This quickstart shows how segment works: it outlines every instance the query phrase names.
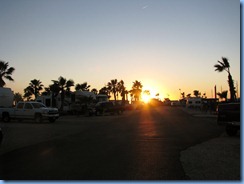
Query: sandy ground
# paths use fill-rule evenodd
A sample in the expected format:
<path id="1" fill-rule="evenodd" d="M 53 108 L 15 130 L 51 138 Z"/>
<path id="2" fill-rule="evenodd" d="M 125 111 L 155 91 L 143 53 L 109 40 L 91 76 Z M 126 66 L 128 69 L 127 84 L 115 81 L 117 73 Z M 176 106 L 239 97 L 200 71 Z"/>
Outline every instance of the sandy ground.
<path id="1" fill-rule="evenodd" d="M 189 148 L 181 152 L 181 161 L 186 174 L 191 180 L 215 180 L 213 181 L 220 180 L 241 180 L 243 173 L 241 167 L 241 160 L 242 162 L 241 155 L 240 143 L 241 138 L 240 133 L 238 135 L 231 137 L 224 133 L 219 137 Z M 215 118 L 213 117 L 216 115 L 212 115 L 207 113 L 200 113 L 200 112 L 182 109 L 192 115 L 200 118 L 209 117 Z"/>

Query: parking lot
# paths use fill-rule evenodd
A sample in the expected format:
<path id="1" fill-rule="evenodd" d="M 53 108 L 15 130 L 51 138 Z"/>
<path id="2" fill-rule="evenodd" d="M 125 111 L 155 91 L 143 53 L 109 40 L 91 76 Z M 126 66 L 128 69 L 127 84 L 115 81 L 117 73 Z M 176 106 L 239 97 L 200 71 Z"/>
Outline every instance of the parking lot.
<path id="1" fill-rule="evenodd" d="M 91 139 L 101 135 L 108 136 L 105 140 L 111 140 L 111 136 L 115 136 L 112 140 L 124 140 L 128 141 L 127 137 L 138 137 L 139 142 L 129 139 L 132 144 L 136 143 L 135 147 L 139 147 L 137 156 L 139 157 L 140 149 L 145 151 L 147 143 L 146 139 L 151 141 L 150 147 L 155 144 L 158 145 L 154 148 L 150 148 L 151 151 L 148 154 L 153 150 L 160 153 L 162 151 L 158 150 L 157 151 L 160 142 L 164 144 L 169 140 L 182 141 L 173 137 L 179 134 L 163 132 L 167 130 L 167 119 L 163 120 L 161 114 L 157 119 L 161 117 L 164 128 L 157 133 L 153 130 L 151 126 L 147 126 L 147 121 L 153 124 L 155 123 L 144 112 L 136 111 L 128 111 L 121 115 L 112 115 L 85 117 L 86 116 L 62 116 L 54 123 L 50 123 L 46 122 L 42 123 L 37 123 L 33 121 L 21 121 L 23 122 L 14 121 L 7 123 L 0 122 L 0 125 L 3 130 L 4 136 L 0 151 L 0 155 L 20 149 L 26 148 L 47 142 L 58 140 L 65 140 L 69 137 L 73 137 L 77 135 L 83 135 L 82 138 Z M 221 135 L 207 140 L 193 144 L 180 152 L 180 162 L 188 179 L 197 180 L 219 180 L 223 179 L 232 180 L 240 180 L 240 134 L 234 137 L 227 136 L 224 132 Z M 208 124 L 215 128 L 215 121 L 209 117 L 206 119 L 202 116 L 193 117 L 192 113 L 187 119 L 192 120 Z M 178 113 L 185 116 L 184 114 L 180 113 L 180 109 L 173 109 L 167 108 L 163 111 Z M 140 127 L 137 132 L 129 132 L 133 129 L 129 128 L 130 125 L 136 125 Z M 182 130 L 174 126 L 174 131 L 179 132 Z M 175 117 L 172 121 L 182 122 Z M 142 124 L 137 121 L 145 119 Z M 138 178 L 145 178 L 141 175 L 138 175 Z M 180 150 L 183 145 L 178 144 Z M 139 137 L 132 134 L 138 134 L 139 130 Z M 179 148 L 169 144 L 173 148 Z M 110 135 L 113 132 L 117 132 L 116 134 Z M 143 119 L 139 118 L 143 114 Z M 152 140 L 150 135 L 154 135 Z M 108 131 L 107 133 L 103 132 L 104 130 Z M 149 140 L 145 138 L 149 136 Z M 164 148 L 169 146 L 164 145 Z M 152 176 L 148 178 L 155 178 Z M 96 130 L 101 132 L 95 132 Z M 90 138 L 86 137 L 90 135 Z M 161 135 L 163 138 L 161 141 Z"/>
<path id="2" fill-rule="evenodd" d="M 98 123 L 102 121 L 110 121 L 119 117 L 118 115 L 110 115 L 106 114 L 105 116 L 93 116 L 89 117 L 83 116 L 73 116 L 69 115 L 61 116 L 57 121 L 53 123 L 49 123 L 48 121 L 40 123 L 36 123 L 35 121 L 31 120 L 27 120 L 19 122 L 20 121 L 15 120 L 8 123 L 3 123 L 5 122 L 0 121 L 0 127 L 2 128 L 4 136 L 1 146 L 0 155 L 9 151 L 23 147 L 42 142 L 56 138 L 69 135 L 75 134 L 81 131 L 82 127 L 85 127 L 87 123 Z M 127 112 L 122 115 L 126 116 L 132 112 Z"/>

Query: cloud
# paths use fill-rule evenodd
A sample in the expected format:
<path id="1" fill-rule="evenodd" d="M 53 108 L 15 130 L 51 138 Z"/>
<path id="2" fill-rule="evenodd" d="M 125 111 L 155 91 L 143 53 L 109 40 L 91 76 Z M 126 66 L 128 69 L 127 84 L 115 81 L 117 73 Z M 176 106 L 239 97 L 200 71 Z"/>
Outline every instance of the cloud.
<path id="1" fill-rule="evenodd" d="M 149 7 L 149 5 L 145 5 L 142 7 L 142 11 L 143 10 Z"/>

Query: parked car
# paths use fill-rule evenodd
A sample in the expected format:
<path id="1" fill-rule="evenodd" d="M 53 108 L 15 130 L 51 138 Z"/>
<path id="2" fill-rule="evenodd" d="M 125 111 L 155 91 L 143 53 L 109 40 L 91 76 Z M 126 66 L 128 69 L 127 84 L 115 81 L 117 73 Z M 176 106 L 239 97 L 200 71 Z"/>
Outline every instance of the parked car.
<path id="1" fill-rule="evenodd" d="M 220 104 L 218 105 L 217 114 L 218 114 L 217 119 L 217 123 L 220 125 L 225 125 L 226 127 L 226 132 L 229 136 L 233 136 L 237 134 L 238 130 L 240 130 L 240 103 L 238 102 L 236 103 L 226 103 Z"/>
<path id="2" fill-rule="evenodd" d="M 124 109 L 125 108 L 121 105 L 117 104 L 116 105 L 112 103 L 114 102 L 105 101 L 103 102 L 98 102 L 95 106 L 95 114 L 98 115 L 102 115 L 106 113 L 113 114 L 119 114 L 123 113 Z"/>
<path id="3" fill-rule="evenodd" d="M 49 120 L 49 122 L 54 122 L 58 117 L 59 119 L 59 113 L 57 108 L 49 108 L 47 107 L 43 104 L 39 102 L 34 102 L 30 101 L 32 102 L 18 102 L 15 108 L 0 108 L 0 117 L 4 122 L 8 122 L 12 119 L 22 120 L 23 119 L 33 119 L 37 122 L 41 122 L 46 119 L 47 120 Z"/>

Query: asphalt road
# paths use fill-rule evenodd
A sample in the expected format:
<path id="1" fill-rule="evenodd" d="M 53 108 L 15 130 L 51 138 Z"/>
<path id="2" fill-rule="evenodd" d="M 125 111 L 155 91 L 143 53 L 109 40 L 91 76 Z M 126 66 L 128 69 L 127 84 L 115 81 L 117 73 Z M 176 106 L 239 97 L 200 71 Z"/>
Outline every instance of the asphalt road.
<path id="1" fill-rule="evenodd" d="M 190 147 L 219 136 L 224 131 L 223 127 L 217 126 L 214 119 L 193 117 L 177 108 L 167 107 L 158 107 L 156 108 L 147 108 L 137 111 L 131 111 L 119 116 L 87 117 L 66 116 L 62 117 L 56 122 L 52 124 L 37 124 L 33 122 L 14 122 L 7 124 L 1 123 L 1 127 L 5 132 L 5 137 L 0 152 L 0 178 L 4 180 L 109 180 L 174 180 L 188 180 L 180 161 L 180 152 Z"/>

